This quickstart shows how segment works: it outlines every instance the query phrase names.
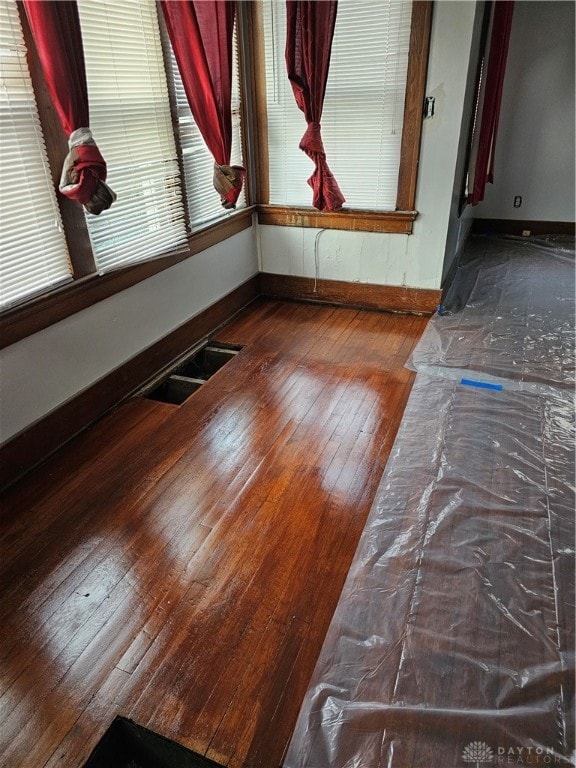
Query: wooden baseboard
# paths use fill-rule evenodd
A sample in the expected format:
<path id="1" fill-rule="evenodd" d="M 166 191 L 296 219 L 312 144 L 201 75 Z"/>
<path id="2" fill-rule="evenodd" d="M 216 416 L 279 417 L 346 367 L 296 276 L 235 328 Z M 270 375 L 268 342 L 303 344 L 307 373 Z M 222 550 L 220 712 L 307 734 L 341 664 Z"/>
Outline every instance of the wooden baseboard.
<path id="1" fill-rule="evenodd" d="M 168 335 L 145 350 L 117 369 L 16 436 L 0 448 L 0 489 L 8 486 L 122 401 L 191 348 L 207 337 L 237 312 L 260 295 L 260 275 L 256 275 Z"/>
<path id="2" fill-rule="evenodd" d="M 472 226 L 472 232 L 476 234 L 505 234 L 517 236 L 522 236 L 524 231 L 530 231 L 531 236 L 550 234 L 575 235 L 575 222 L 521 220 L 491 219 L 475 219 Z"/>
<path id="3" fill-rule="evenodd" d="M 261 289 L 263 294 L 274 297 L 329 303 L 351 307 L 423 314 L 434 314 L 441 299 L 441 290 L 411 288 L 403 286 L 390 286 L 320 279 L 315 282 L 313 278 L 288 276 L 269 273 L 261 273 Z"/>

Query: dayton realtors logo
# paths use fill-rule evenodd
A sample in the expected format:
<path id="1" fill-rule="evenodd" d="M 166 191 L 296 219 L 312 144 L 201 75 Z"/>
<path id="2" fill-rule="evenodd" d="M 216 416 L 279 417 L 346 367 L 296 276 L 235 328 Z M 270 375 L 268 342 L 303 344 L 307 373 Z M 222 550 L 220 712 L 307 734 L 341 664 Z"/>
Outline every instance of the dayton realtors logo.
<path id="1" fill-rule="evenodd" d="M 494 759 L 494 754 L 492 748 L 484 742 L 479 741 L 470 742 L 470 743 L 463 749 L 462 758 L 464 762 L 474 764 L 475 768 L 479 768 L 483 764 L 492 763 Z"/>
<path id="2" fill-rule="evenodd" d="M 515 746 L 506 747 L 500 745 L 494 748 L 482 741 L 472 741 L 463 749 L 462 758 L 464 762 L 477 768 L 488 765 L 503 765 L 532 766 L 536 767 L 562 765 L 561 760 L 552 747 L 525 747 Z"/>

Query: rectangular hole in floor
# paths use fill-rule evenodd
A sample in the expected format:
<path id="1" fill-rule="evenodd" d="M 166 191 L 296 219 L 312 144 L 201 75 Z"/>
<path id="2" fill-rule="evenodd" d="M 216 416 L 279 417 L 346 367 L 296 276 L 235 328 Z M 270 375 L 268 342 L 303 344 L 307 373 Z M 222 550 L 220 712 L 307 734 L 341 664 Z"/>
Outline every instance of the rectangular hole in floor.
<path id="1" fill-rule="evenodd" d="M 159 735 L 123 717 L 116 717 L 101 739 L 84 765 L 84 768 L 223 768 L 221 765 L 191 751 L 176 742 Z"/>
<path id="2" fill-rule="evenodd" d="M 194 353 L 188 358 L 178 364 L 160 383 L 156 383 L 151 390 L 146 392 L 145 396 L 150 399 L 165 403 L 180 405 L 202 386 L 207 380 L 238 354 L 242 347 L 237 345 L 224 345 L 208 343 Z"/>

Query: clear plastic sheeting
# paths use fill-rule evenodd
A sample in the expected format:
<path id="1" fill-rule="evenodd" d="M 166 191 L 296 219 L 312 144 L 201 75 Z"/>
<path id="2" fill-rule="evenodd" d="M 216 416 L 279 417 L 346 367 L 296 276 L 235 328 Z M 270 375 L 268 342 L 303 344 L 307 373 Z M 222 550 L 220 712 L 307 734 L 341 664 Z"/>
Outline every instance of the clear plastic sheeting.
<path id="1" fill-rule="evenodd" d="M 467 251 L 467 256 L 446 296 L 440 315 L 434 316 L 413 354 L 409 365 L 415 370 L 451 378 L 477 374 L 489 381 L 508 379 L 508 386 L 528 391 L 545 392 L 552 386 L 573 389 L 575 381 L 575 292 L 574 243 L 567 238 L 552 236 L 535 240 L 517 238 L 499 239 L 480 237 L 471 241 Z"/>
<path id="2" fill-rule="evenodd" d="M 418 373 L 401 426 L 301 710 L 284 765 L 288 768 L 446 768 L 487 765 L 574 766 L 574 400 L 566 360 L 568 355 L 567 296 L 573 297 L 569 279 L 550 292 L 550 281 L 533 273 L 522 285 L 529 300 L 522 300 L 520 280 L 513 272 L 536 269 L 534 252 L 518 265 L 515 243 L 504 243 L 501 265 L 489 243 L 486 264 L 477 265 L 471 300 L 461 316 L 479 310 L 472 325 L 462 319 L 449 344 L 439 347 L 436 333 L 420 344 L 417 357 L 433 361 L 441 375 Z M 515 369 L 513 357 L 536 338 L 535 328 L 561 331 L 555 338 L 563 349 L 547 343 L 549 370 L 543 354 L 523 355 L 524 369 Z M 455 371 L 490 373 L 498 383 L 463 384 Z M 455 365 L 445 374 L 434 355 L 441 348 Z M 488 353 L 482 358 L 471 355 L 470 339 L 489 343 L 471 345 Z M 510 323 L 500 346 L 496 334 L 507 317 Z M 512 309 L 530 304 L 520 323 Z M 547 309 L 536 284 L 540 282 L 552 305 Z M 494 298 L 489 297 L 487 271 L 495 287 Z M 539 384 L 542 388 L 518 388 L 519 383 Z M 552 253 L 555 271 L 563 259 Z M 434 318 L 433 325 L 453 318 Z"/>

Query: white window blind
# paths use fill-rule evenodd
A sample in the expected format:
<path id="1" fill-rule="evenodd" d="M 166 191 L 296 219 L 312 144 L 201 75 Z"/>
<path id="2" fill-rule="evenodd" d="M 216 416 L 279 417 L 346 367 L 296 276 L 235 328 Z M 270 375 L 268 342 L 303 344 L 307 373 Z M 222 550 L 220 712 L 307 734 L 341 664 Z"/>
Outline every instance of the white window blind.
<path id="1" fill-rule="evenodd" d="M 0 307 L 5 308 L 19 301 L 70 280 L 71 272 L 60 216 L 49 168 L 33 90 L 26 59 L 26 52 L 16 3 L 9 0 L 0 0 L 0 113 L 1 117 L 0 148 L 0 203 L 2 214 L 0 220 Z"/>
<path id="2" fill-rule="evenodd" d="M 90 112 L 90 127 L 108 166 L 108 183 L 119 197 L 111 208 L 97 217 L 87 214 L 87 223 L 98 268 L 103 272 L 137 261 L 149 259 L 186 245 L 184 210 L 156 6 L 154 0 L 125 0 L 121 1 L 80 0 L 78 4 L 86 64 Z"/>
<path id="3" fill-rule="evenodd" d="M 380 210 L 394 210 L 396 201 L 409 47 L 412 3 L 400 0 L 339 0 L 326 93 L 321 124 L 328 164 L 335 176 L 346 199 L 345 207 Z M 297 146 L 306 129 L 304 114 L 297 108 L 287 75 L 284 56 L 286 39 L 286 4 L 271 0 L 264 2 L 264 18 L 270 178 L 270 203 L 284 205 L 311 205 L 312 191 L 306 182 L 313 170 L 313 163 Z"/>
<path id="4" fill-rule="evenodd" d="M 205 143 L 192 115 L 185 92 L 181 76 L 171 48 L 170 75 L 172 79 L 176 103 L 178 122 L 178 133 L 181 147 L 189 218 L 192 231 L 196 231 L 209 224 L 231 215 L 231 211 L 222 207 L 219 195 L 213 187 L 213 170 L 214 160 Z M 236 31 L 236 27 L 233 38 L 232 107 L 232 142 L 231 165 L 243 165 L 241 133 L 241 112 L 238 49 Z M 237 210 L 246 206 L 244 187 L 235 206 Z"/>

